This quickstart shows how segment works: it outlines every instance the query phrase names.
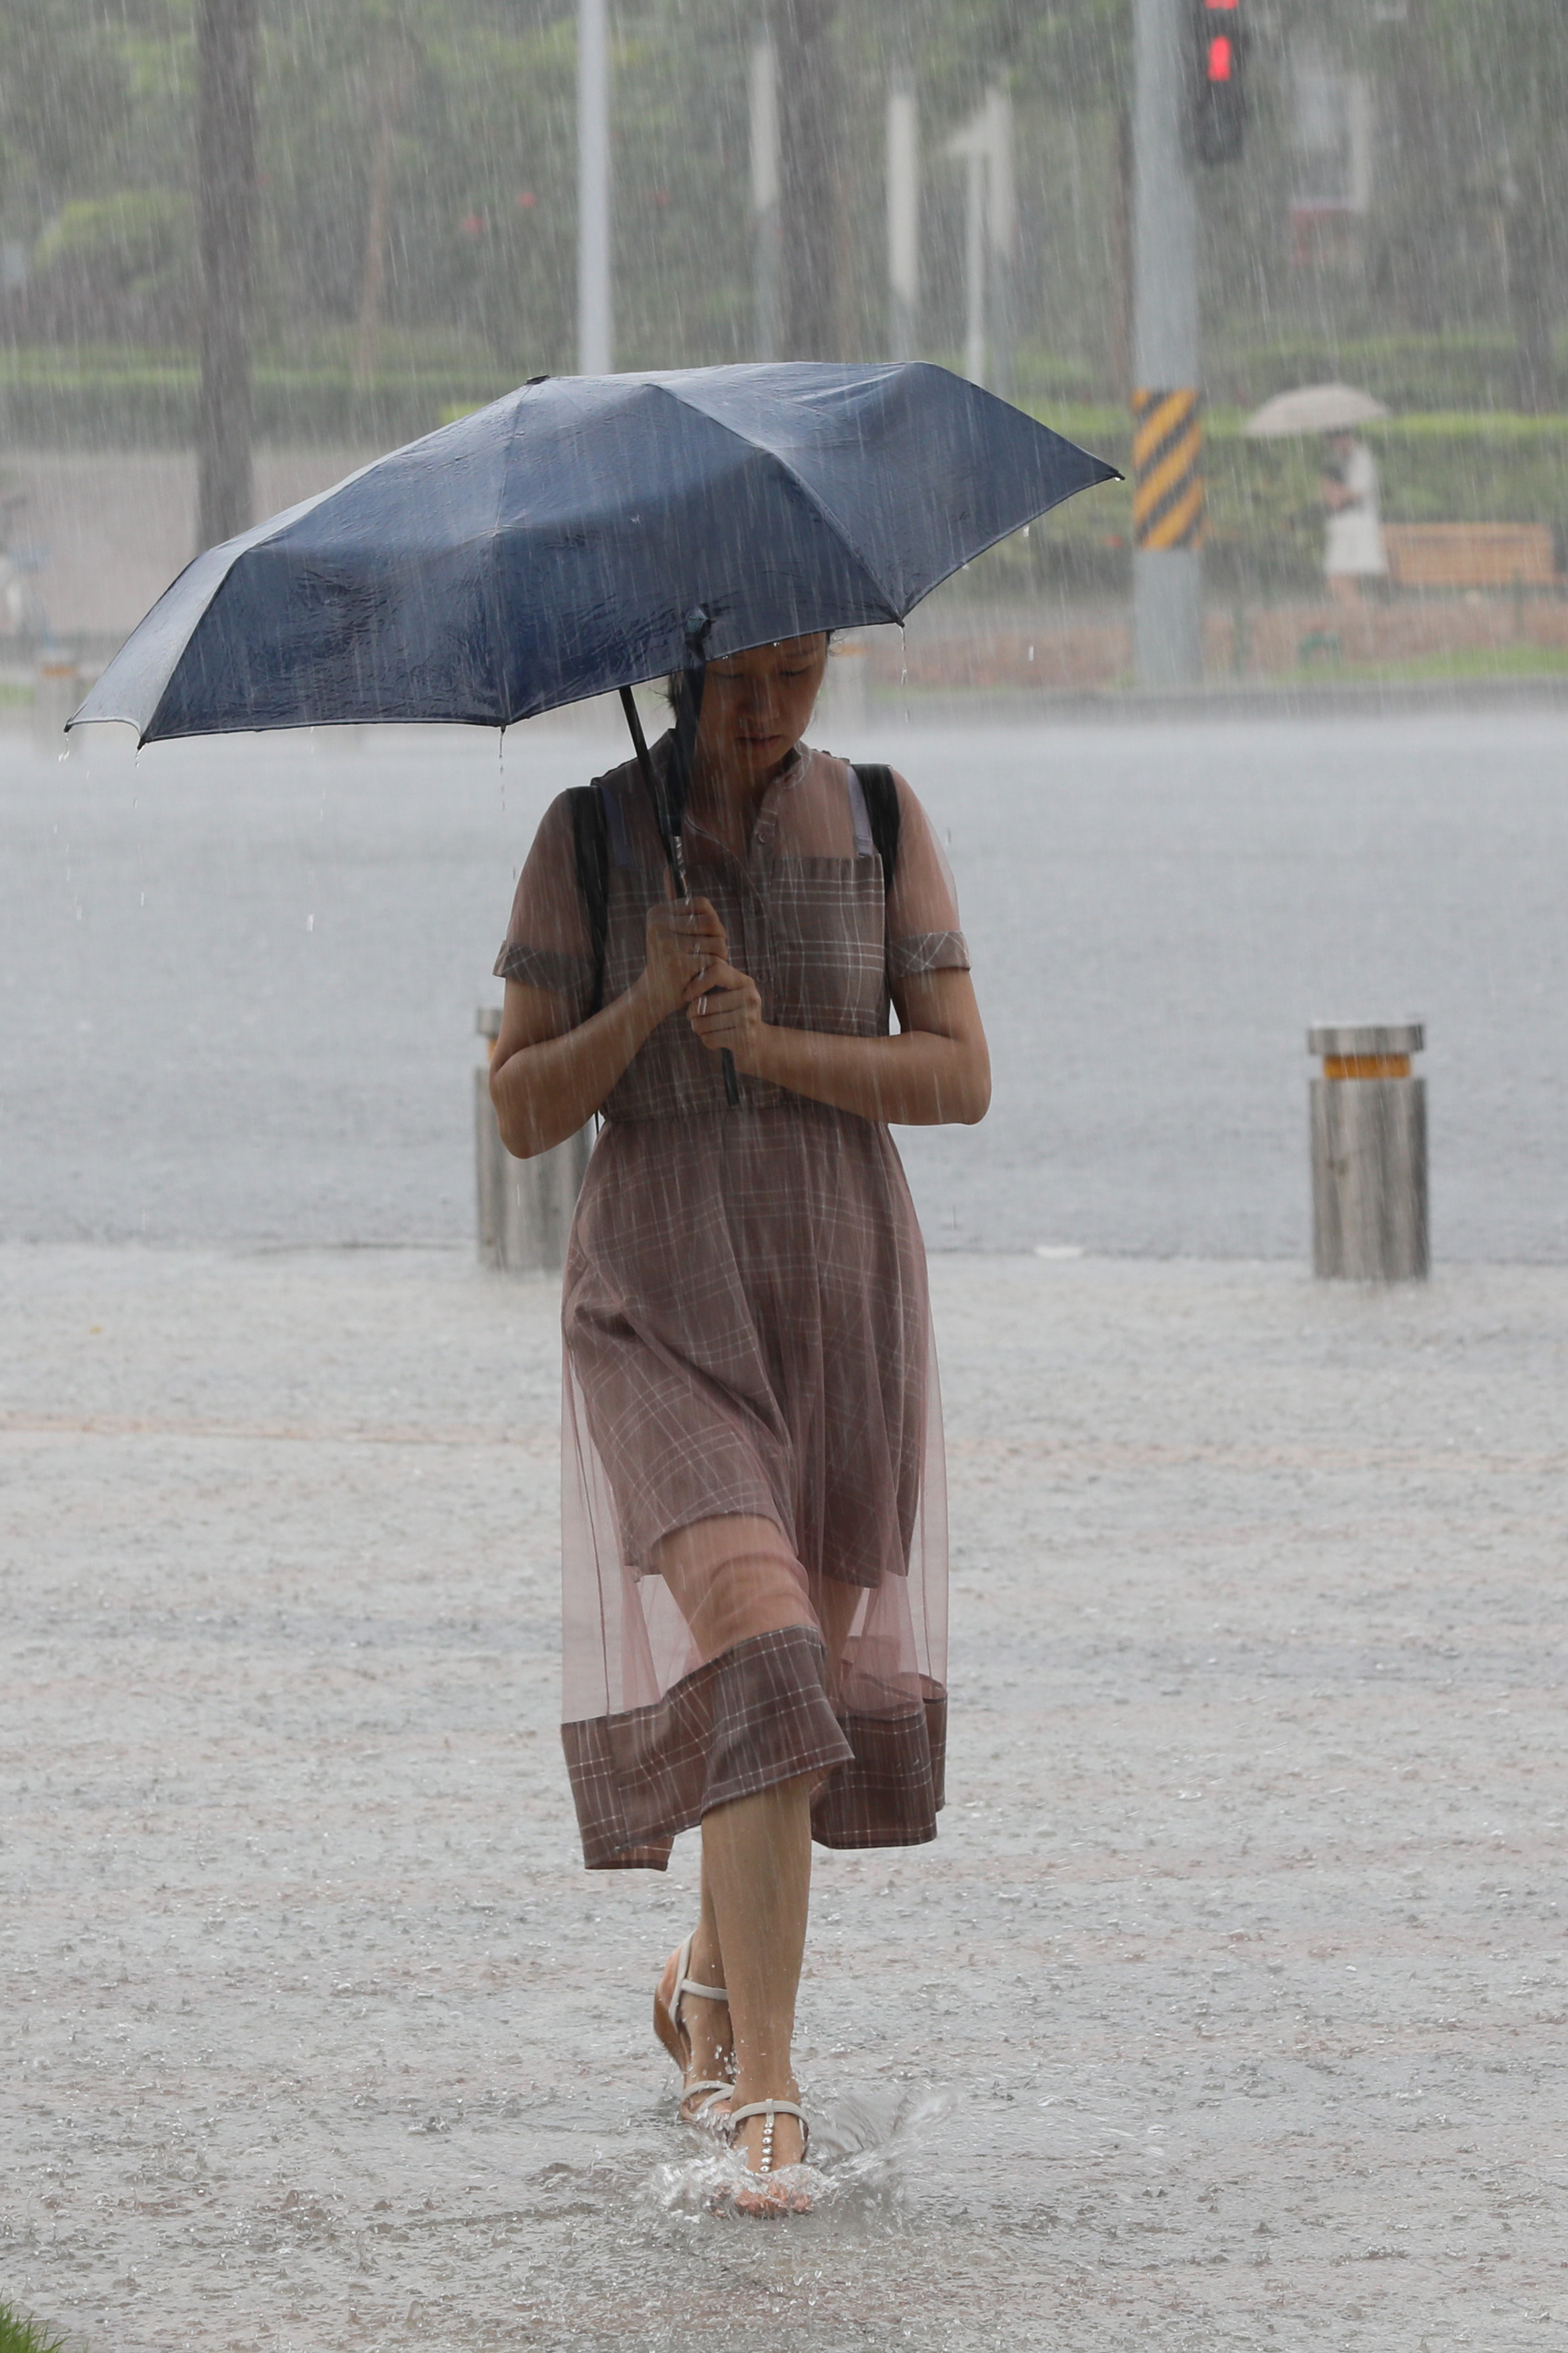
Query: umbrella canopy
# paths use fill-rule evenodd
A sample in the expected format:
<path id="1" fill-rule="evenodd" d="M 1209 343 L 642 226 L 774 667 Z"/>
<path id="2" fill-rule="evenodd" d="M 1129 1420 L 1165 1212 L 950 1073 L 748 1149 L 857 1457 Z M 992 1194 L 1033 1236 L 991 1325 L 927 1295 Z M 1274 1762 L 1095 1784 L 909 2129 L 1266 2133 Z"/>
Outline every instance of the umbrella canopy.
<path id="1" fill-rule="evenodd" d="M 1387 418 L 1391 412 L 1373 396 L 1339 382 L 1297 388 L 1268 400 L 1247 420 L 1245 431 L 1250 438 L 1281 438 L 1345 430 Z"/>
<path id="2" fill-rule="evenodd" d="M 142 740 L 337 723 L 438 722 L 498 726 L 745 648 L 826 628 L 900 621 L 934 586 L 996 541 L 1116 470 L 978 387 L 931 364 L 782 364 L 539 381 L 366 467 L 335 488 L 199 556 L 174 583 L 117 655 L 70 723 L 128 721 Z"/>

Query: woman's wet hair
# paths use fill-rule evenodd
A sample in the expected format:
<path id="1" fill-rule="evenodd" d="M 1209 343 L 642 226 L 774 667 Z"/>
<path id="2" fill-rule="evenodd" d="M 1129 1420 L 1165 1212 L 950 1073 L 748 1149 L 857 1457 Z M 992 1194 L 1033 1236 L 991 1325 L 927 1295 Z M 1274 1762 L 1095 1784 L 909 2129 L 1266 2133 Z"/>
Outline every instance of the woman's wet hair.
<path id="1" fill-rule="evenodd" d="M 668 674 L 663 683 L 662 691 L 665 700 L 672 710 L 676 707 L 681 673 L 677 671 Z M 832 628 L 811 634 L 822 634 L 830 651 L 834 638 L 839 633 Z"/>

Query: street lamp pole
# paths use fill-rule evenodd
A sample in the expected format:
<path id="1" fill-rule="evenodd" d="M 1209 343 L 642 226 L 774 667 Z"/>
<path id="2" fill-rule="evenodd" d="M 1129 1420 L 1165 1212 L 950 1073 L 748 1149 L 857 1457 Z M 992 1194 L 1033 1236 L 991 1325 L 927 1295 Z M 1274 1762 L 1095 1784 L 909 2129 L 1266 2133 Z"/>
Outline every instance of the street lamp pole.
<path id="1" fill-rule="evenodd" d="M 918 102 L 913 73 L 906 64 L 896 69 L 889 94 L 887 116 L 887 180 L 889 345 L 893 358 L 908 362 L 917 356 L 919 330 L 920 195 Z"/>
<path id="2" fill-rule="evenodd" d="M 987 236 L 989 271 L 989 351 L 991 388 L 1006 400 L 1014 398 L 1015 382 L 1016 206 L 1013 100 L 1007 90 L 999 82 L 987 100 L 988 142 Z"/>
<path id="3" fill-rule="evenodd" d="M 253 515 L 250 308 L 256 179 L 256 112 L 254 70 L 257 0 L 201 0 L 197 19 L 197 198 L 202 289 L 198 433 L 197 551 L 219 543 L 249 527 Z"/>
<path id="4" fill-rule="evenodd" d="M 751 156 L 753 248 L 754 357 L 762 362 L 778 359 L 782 339 L 780 169 L 777 53 L 770 34 L 764 32 L 752 44 L 750 72 Z"/>
<path id="5" fill-rule="evenodd" d="M 578 140 L 578 369 L 584 375 L 606 375 L 613 367 L 613 341 L 607 0 L 579 0 L 577 101 Z"/>

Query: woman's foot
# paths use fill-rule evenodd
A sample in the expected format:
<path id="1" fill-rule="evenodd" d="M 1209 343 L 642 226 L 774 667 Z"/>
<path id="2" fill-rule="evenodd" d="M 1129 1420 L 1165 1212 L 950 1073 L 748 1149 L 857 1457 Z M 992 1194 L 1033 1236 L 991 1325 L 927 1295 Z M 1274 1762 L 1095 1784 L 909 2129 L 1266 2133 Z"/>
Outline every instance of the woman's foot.
<path id="1" fill-rule="evenodd" d="M 792 2084 L 790 2096 L 744 2102 L 737 2095 L 732 2103 L 730 2134 L 733 2146 L 745 2156 L 747 2177 L 732 2192 L 736 2211 L 757 2219 L 812 2211 L 814 2200 L 796 2170 L 804 2162 L 810 2137 Z"/>
<path id="2" fill-rule="evenodd" d="M 727 2120 L 732 2085 L 733 2063 L 727 1992 L 721 1985 L 708 1981 L 696 1956 L 697 1939 L 692 1936 L 669 1957 L 655 1991 L 654 2020 L 657 2037 L 682 2070 L 683 2086 L 678 2107 L 679 2121 L 707 2129 L 721 2129 Z"/>

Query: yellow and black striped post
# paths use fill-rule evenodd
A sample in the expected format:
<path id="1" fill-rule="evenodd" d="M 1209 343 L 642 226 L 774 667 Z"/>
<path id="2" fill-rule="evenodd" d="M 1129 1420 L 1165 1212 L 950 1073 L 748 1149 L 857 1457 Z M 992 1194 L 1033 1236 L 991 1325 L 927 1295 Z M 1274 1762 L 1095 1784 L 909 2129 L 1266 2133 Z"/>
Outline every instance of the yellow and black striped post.
<path id="1" fill-rule="evenodd" d="M 1200 547 L 1204 536 L 1205 501 L 1199 391 L 1191 387 L 1170 390 L 1137 389 L 1132 394 L 1133 521 L 1135 546 L 1141 550 L 1163 551 Z"/>

